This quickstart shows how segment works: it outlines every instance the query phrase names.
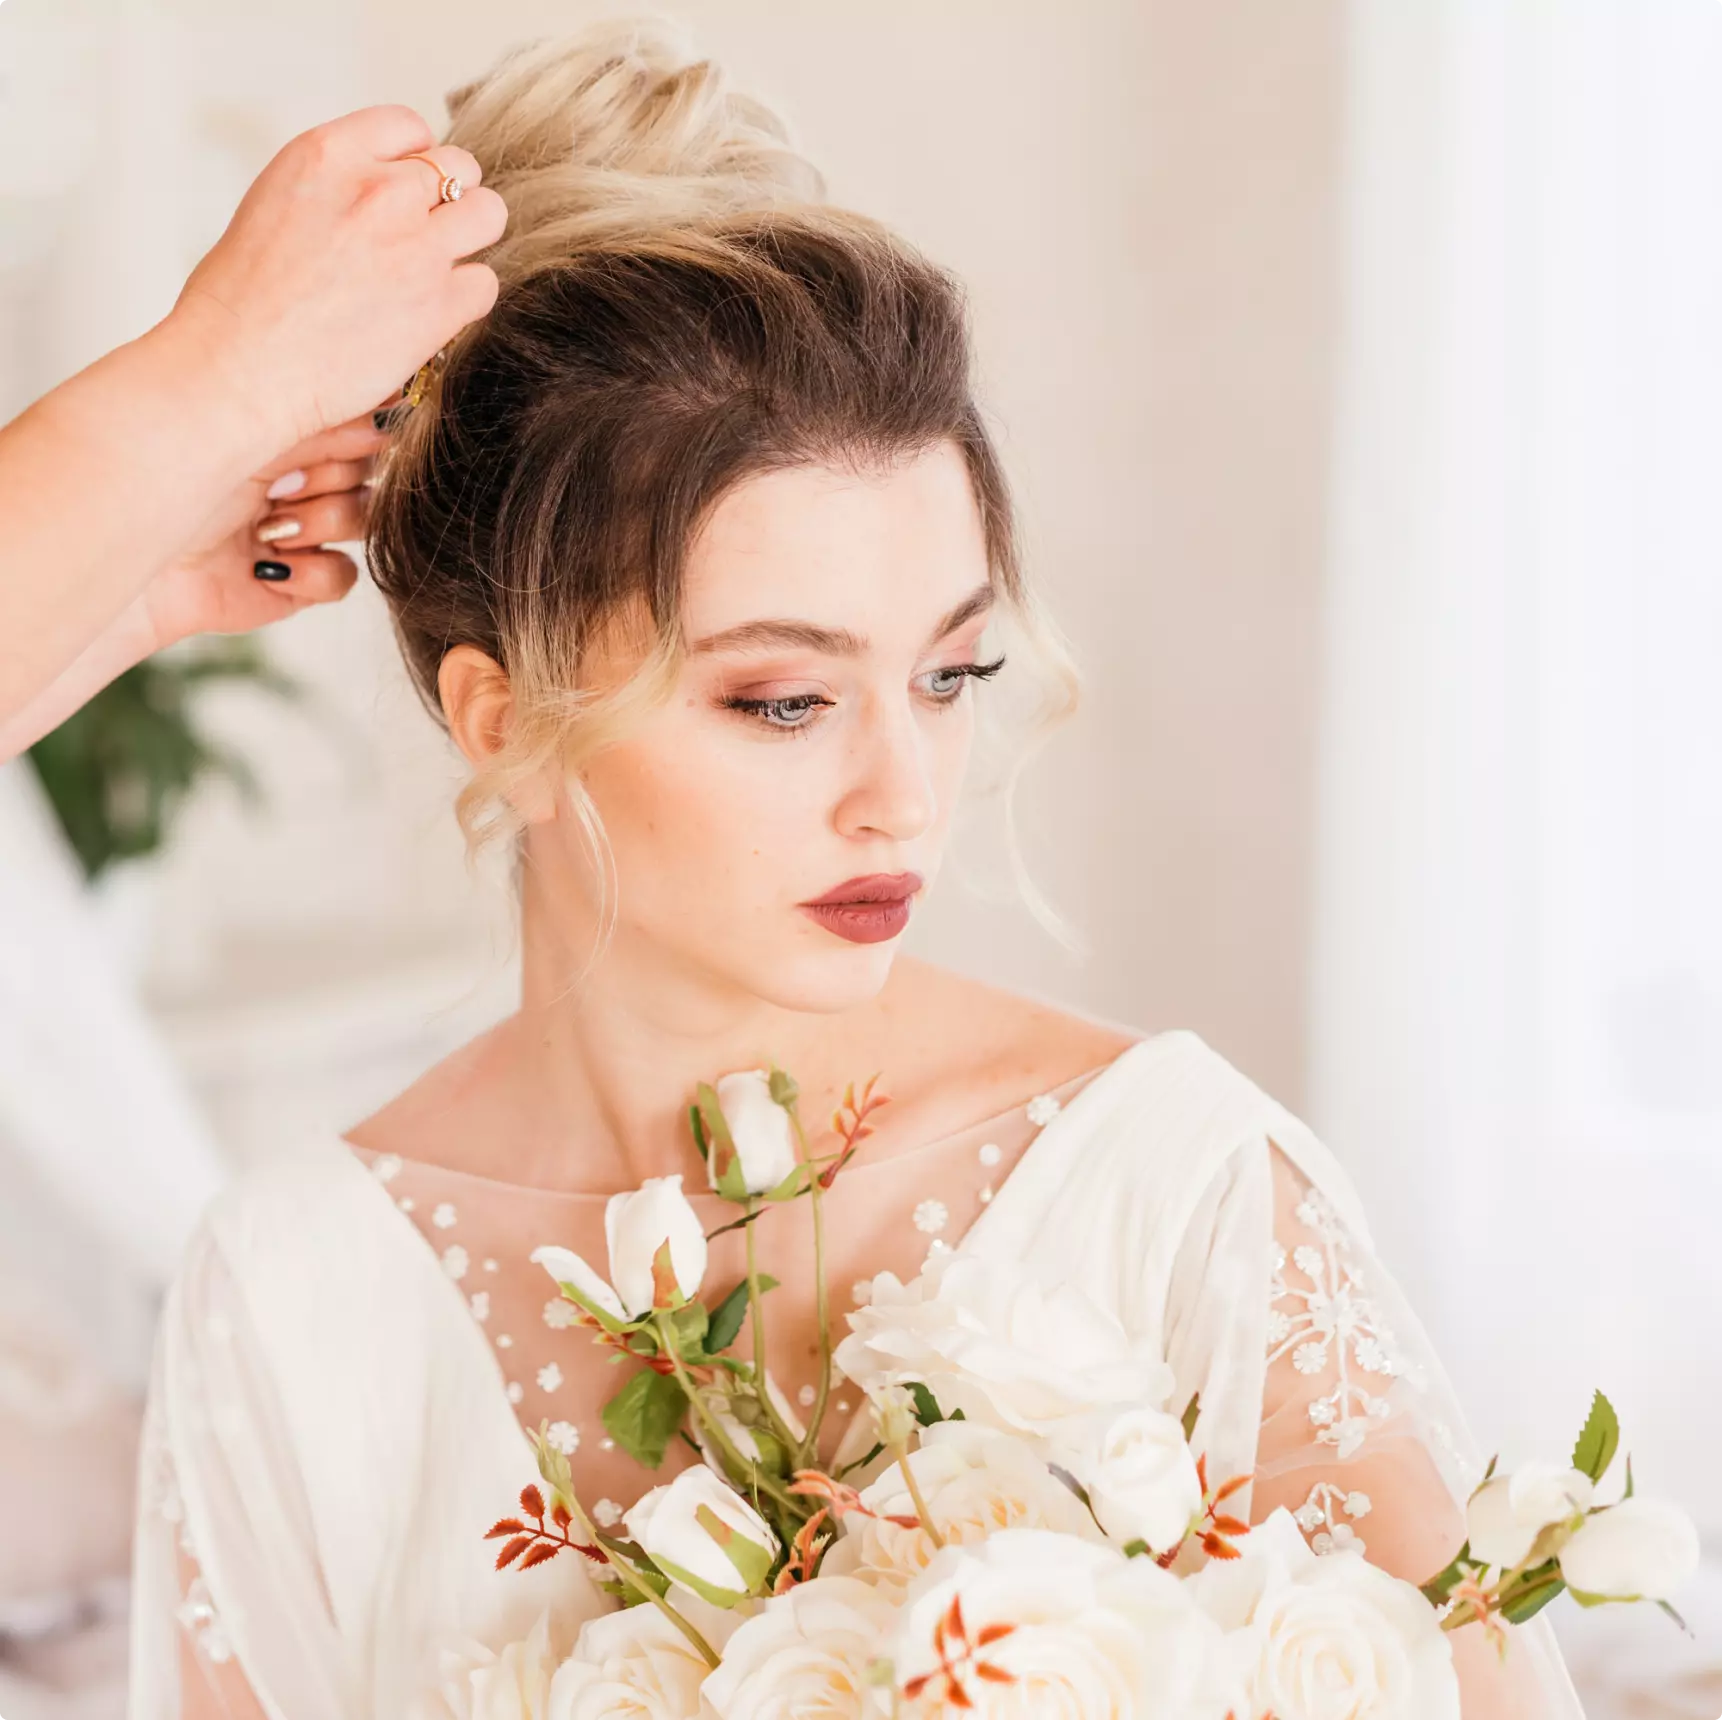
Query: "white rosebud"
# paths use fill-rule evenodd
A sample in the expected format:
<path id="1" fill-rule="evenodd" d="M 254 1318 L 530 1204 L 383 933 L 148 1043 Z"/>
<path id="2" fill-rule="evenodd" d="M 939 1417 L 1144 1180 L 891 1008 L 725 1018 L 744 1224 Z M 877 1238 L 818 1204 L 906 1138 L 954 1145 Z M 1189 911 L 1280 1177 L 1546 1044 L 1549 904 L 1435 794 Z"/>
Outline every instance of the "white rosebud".
<path id="1" fill-rule="evenodd" d="M 664 1573 L 716 1605 L 731 1605 L 760 1589 L 779 1548 L 774 1532 L 743 1498 L 706 1468 L 698 1466 L 682 1471 L 671 1483 L 652 1489 L 625 1514 L 627 1533 Z"/>
<path id="2" fill-rule="evenodd" d="M 1581 1593 L 1617 1599 L 1666 1600 L 1697 1568 L 1700 1558 L 1699 1540 L 1689 1519 L 1672 1504 L 1652 1498 L 1633 1497 L 1589 1516 L 1559 1552 L 1560 1571 L 1571 1589 Z"/>
<path id="3" fill-rule="evenodd" d="M 1595 1487 L 1589 1477 L 1573 1468 L 1533 1461 L 1509 1477 L 1497 1477 L 1476 1490 L 1467 1506 L 1467 1529 L 1471 1555 L 1486 1564 L 1508 1571 L 1525 1560 L 1542 1530 L 1582 1514 L 1591 1504 Z"/>
<path id="4" fill-rule="evenodd" d="M 1072 1467 L 1087 1490 L 1096 1519 L 1109 1536 L 1122 1546 L 1141 1539 L 1153 1553 L 1167 1552 L 1183 1541 L 1204 1503 L 1196 1466 L 1179 1420 L 1162 1410 L 1144 1407 L 1126 1411 L 1097 1424 L 1097 1433 L 1085 1451 L 1075 1458 Z"/>
<path id="5" fill-rule="evenodd" d="M 529 1258 L 544 1268 L 558 1285 L 569 1285 L 586 1301 L 618 1321 L 626 1321 L 627 1315 L 611 1286 L 574 1251 L 555 1245 L 545 1245 L 534 1250 Z"/>
<path id="6" fill-rule="evenodd" d="M 749 1070 L 724 1076 L 715 1085 L 719 1106 L 733 1142 L 746 1193 L 761 1195 L 779 1186 L 796 1169 L 797 1160 L 790 1115 L 771 1097 L 769 1072 L 762 1070 Z M 715 1190 L 718 1179 L 713 1171 L 711 1182 Z"/>
<path id="7" fill-rule="evenodd" d="M 605 1208 L 605 1224 L 612 1284 L 629 1317 L 638 1319 L 660 1303 L 660 1294 L 671 1287 L 654 1282 L 659 1253 L 667 1243 L 674 1288 L 684 1300 L 697 1295 L 707 1264 L 707 1244 L 700 1221 L 682 1191 L 682 1178 L 678 1175 L 647 1180 L 638 1190 L 612 1196 Z"/>

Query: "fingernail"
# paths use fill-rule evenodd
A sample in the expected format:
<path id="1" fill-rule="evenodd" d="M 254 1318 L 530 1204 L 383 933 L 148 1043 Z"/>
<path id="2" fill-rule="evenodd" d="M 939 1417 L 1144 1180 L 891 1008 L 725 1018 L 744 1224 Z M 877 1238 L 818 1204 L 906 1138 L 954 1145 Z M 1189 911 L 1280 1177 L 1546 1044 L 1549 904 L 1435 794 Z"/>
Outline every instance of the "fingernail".
<path id="1" fill-rule="evenodd" d="M 255 534 L 259 542 L 270 543 L 299 535 L 300 523 L 297 519 L 285 518 L 267 522 L 258 528 Z"/>
<path id="2" fill-rule="evenodd" d="M 267 498 L 271 500 L 280 499 L 296 493 L 303 488 L 306 482 L 306 473 L 301 469 L 295 469 L 280 476 L 269 485 L 265 493 Z"/>
<path id="3" fill-rule="evenodd" d="M 393 422 L 393 412 L 391 408 L 382 408 L 373 412 L 372 417 L 374 428 L 380 432 L 386 432 L 390 429 Z"/>
<path id="4" fill-rule="evenodd" d="M 260 560 L 254 563 L 254 577 L 262 581 L 278 582 L 287 580 L 291 574 L 290 564 L 272 560 Z"/>

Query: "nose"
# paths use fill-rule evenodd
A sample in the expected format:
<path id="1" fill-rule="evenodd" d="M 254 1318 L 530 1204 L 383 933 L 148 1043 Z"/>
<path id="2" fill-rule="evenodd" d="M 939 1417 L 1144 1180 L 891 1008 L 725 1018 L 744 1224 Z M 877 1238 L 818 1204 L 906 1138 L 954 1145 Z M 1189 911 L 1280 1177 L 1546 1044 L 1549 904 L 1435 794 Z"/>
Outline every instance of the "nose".
<path id="1" fill-rule="evenodd" d="M 851 775 L 836 805 L 835 824 L 841 836 L 863 838 L 882 835 L 898 842 L 912 841 L 929 831 L 938 815 L 938 800 L 930 739 L 906 707 L 888 709 L 876 704 L 859 730 L 850 758 Z"/>

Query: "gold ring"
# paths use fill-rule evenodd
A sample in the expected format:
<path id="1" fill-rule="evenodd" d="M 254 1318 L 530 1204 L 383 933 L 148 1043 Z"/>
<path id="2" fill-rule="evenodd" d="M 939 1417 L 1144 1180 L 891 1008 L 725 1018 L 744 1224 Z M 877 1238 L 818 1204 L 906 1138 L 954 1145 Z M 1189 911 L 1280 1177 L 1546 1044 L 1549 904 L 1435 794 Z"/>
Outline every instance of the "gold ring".
<path id="1" fill-rule="evenodd" d="M 460 199 L 463 194 L 464 188 L 458 177 L 444 173 L 438 164 L 427 154 L 417 152 L 401 159 L 416 159 L 424 161 L 436 171 L 439 179 L 438 190 L 438 203 L 451 203 Z"/>

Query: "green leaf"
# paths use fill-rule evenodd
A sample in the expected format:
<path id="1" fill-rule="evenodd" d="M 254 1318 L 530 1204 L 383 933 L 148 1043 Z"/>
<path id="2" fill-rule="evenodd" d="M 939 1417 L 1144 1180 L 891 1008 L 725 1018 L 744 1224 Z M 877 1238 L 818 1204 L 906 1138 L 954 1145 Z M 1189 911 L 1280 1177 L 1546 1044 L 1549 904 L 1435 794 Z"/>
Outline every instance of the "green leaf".
<path id="1" fill-rule="evenodd" d="M 1474 1567 L 1467 1542 L 1458 1552 L 1448 1566 L 1420 1586 L 1420 1592 L 1435 1606 L 1445 1602 L 1451 1591 Z"/>
<path id="2" fill-rule="evenodd" d="M 686 1396 L 676 1378 L 645 1369 L 633 1376 L 603 1408 L 602 1423 L 615 1442 L 645 1467 L 656 1469 L 662 1462 L 669 1443 L 680 1428 L 688 1409 Z"/>
<path id="3" fill-rule="evenodd" d="M 682 1356 L 703 1355 L 710 1317 L 704 1305 L 696 1301 L 685 1304 L 674 1312 L 670 1322 L 676 1337 L 679 1352 Z"/>
<path id="4" fill-rule="evenodd" d="M 1598 1389 L 1595 1393 L 1589 1416 L 1573 1451 L 1572 1466 L 1589 1477 L 1594 1482 L 1602 1479 L 1619 1446 L 1620 1433 L 1617 1415 L 1608 1399 Z"/>
<path id="5" fill-rule="evenodd" d="M 709 1160 L 710 1145 L 704 1129 L 699 1106 L 695 1104 L 689 1106 L 689 1121 L 695 1143 L 702 1160 Z"/>
<path id="6" fill-rule="evenodd" d="M 1186 1443 L 1190 1441 L 1200 1413 L 1200 1396 L 1199 1392 L 1192 1396 L 1183 1413 L 1181 1420 L 1181 1427 Z"/>
<path id="7" fill-rule="evenodd" d="M 1514 1624 L 1523 1624 L 1533 1617 L 1563 1592 L 1566 1586 L 1558 1574 L 1531 1584 L 1524 1588 L 1508 1603 L 1501 1608 L 1502 1615 Z"/>
<path id="8" fill-rule="evenodd" d="M 1609 1604 L 1625 1598 L 1594 1594 L 1569 1587 L 1568 1591 L 1572 1598 L 1580 1607 L 1589 1609 Z"/>
<path id="9" fill-rule="evenodd" d="M 1135 1558 L 1149 1555 L 1151 1550 L 1145 1540 L 1138 1538 L 1125 1544 L 1122 1550 L 1126 1558 Z"/>
<path id="10" fill-rule="evenodd" d="M 907 1388 L 913 1400 L 918 1422 L 924 1427 L 933 1425 L 945 1419 L 944 1415 L 932 1393 L 924 1383 L 917 1381 L 909 1384 Z"/>
<path id="11" fill-rule="evenodd" d="M 741 1171 L 740 1158 L 714 1089 L 709 1083 L 700 1083 L 696 1089 L 696 1106 L 710 1144 L 708 1163 L 713 1188 L 721 1197 L 732 1201 L 745 1202 L 749 1197 Z"/>
<path id="12" fill-rule="evenodd" d="M 748 1594 L 757 1594 L 761 1592 L 775 1560 L 775 1552 L 727 1524 L 710 1506 L 702 1505 L 696 1509 L 696 1521 L 719 1546 L 746 1586 Z"/>
<path id="13" fill-rule="evenodd" d="M 1667 1600 L 1660 1600 L 1653 1603 L 1679 1627 L 1681 1631 L 1691 1638 L 1694 1634 L 1687 1622 L 1679 1612 Z"/>
<path id="14" fill-rule="evenodd" d="M 748 1284 L 744 1279 L 726 1295 L 712 1314 L 705 1339 L 705 1348 L 708 1354 L 715 1355 L 729 1348 L 739 1335 L 748 1310 Z M 762 1294 L 777 1286 L 778 1281 L 763 1273 L 759 1278 L 759 1286 Z"/>
<path id="15" fill-rule="evenodd" d="M 660 1557 L 655 1560 L 656 1567 L 669 1578 L 720 1609 L 729 1610 L 750 1597 L 736 1589 L 718 1589 L 678 1564 Z"/>
<path id="16" fill-rule="evenodd" d="M 1630 1453 L 1626 1459 L 1625 1476 L 1625 1486 L 1623 1499 L 1629 1499 L 1634 1496 L 1635 1488 L 1631 1457 Z"/>

